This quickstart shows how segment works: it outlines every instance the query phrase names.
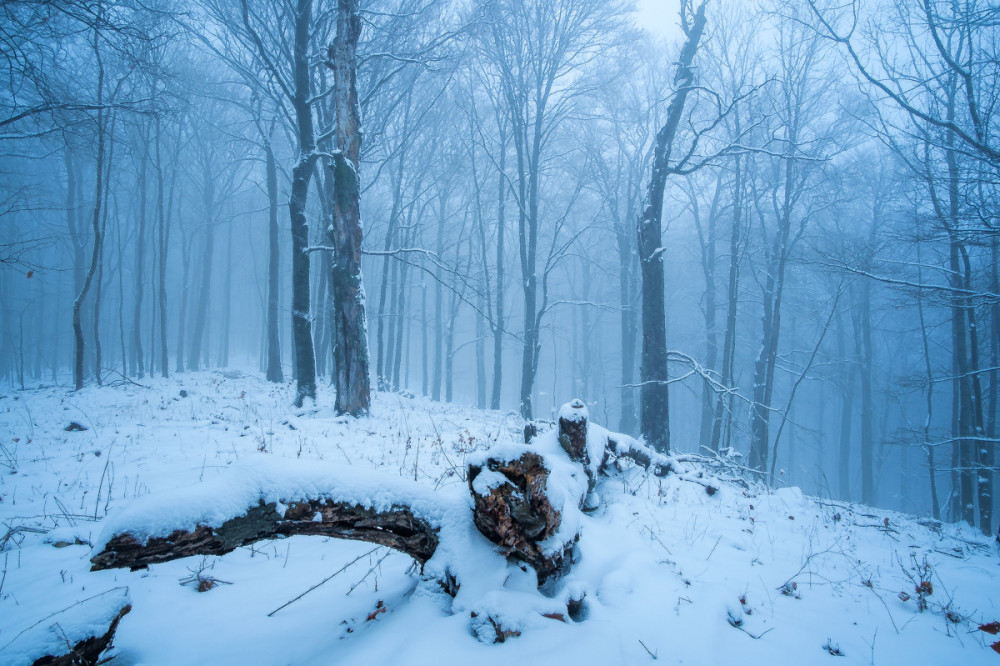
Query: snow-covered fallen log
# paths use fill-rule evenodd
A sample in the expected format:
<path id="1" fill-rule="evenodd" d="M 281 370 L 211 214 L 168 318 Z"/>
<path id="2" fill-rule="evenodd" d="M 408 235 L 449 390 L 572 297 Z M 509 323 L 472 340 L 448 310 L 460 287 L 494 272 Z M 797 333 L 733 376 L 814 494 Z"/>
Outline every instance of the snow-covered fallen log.
<path id="1" fill-rule="evenodd" d="M 435 493 L 415 483 L 378 474 L 329 466 L 296 464 L 289 461 L 269 461 L 265 464 L 240 465 L 223 483 L 203 484 L 143 498 L 107 521 L 91 556 L 92 570 L 127 567 L 133 569 L 194 555 L 221 555 L 258 541 L 298 535 L 316 535 L 365 541 L 395 548 L 424 565 L 434 556 L 443 525 L 464 521 L 468 502 L 460 493 L 444 492 Z"/>
<path id="2" fill-rule="evenodd" d="M 584 510 L 595 510 L 599 501 L 596 488 L 600 474 L 610 474 L 618 457 L 631 459 L 659 476 L 674 470 L 688 476 L 680 464 L 625 435 L 613 433 L 589 423 L 585 404 L 575 400 L 562 408 L 557 428 L 536 436 L 529 443 L 496 446 L 467 461 L 468 495 L 455 488 L 434 492 L 425 486 L 391 476 L 349 468 L 273 460 L 238 466 L 224 480 L 139 499 L 128 509 L 109 519 L 93 550 L 92 569 L 137 568 L 194 555 L 221 555 L 261 540 L 302 535 L 316 535 L 365 541 L 386 546 L 407 554 L 420 564 L 423 577 L 453 595 L 453 612 L 469 613 L 477 634 L 496 641 L 517 633 L 524 612 L 548 618 L 568 618 L 581 597 L 569 590 L 551 594 L 574 564 L 577 544 L 586 521 Z M 511 574 L 505 561 L 526 564 L 537 586 L 547 585 L 548 598 L 504 589 Z M 691 479 L 710 488 L 706 481 Z"/>
<path id="3" fill-rule="evenodd" d="M 11 665 L 30 664 L 34 666 L 90 666 L 99 663 L 100 657 L 110 646 L 120 621 L 131 609 L 128 589 L 120 587 L 84 599 L 31 623 L 5 642 L 0 642 L 0 661 Z"/>

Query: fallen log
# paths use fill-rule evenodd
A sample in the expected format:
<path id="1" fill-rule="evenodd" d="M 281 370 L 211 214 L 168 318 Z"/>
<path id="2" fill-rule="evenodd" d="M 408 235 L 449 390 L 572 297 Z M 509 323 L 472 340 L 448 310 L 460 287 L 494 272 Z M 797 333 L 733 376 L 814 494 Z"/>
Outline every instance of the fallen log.
<path id="1" fill-rule="evenodd" d="M 67 607 L 49 614 L 29 624 L 15 634 L 13 638 L 0 646 L 0 662 L 7 664 L 31 664 L 35 666 L 92 666 L 101 662 L 102 655 L 110 648 L 121 619 L 132 609 L 127 588 L 115 588 L 79 601 Z"/>
<path id="2" fill-rule="evenodd" d="M 102 635 L 89 637 L 77 642 L 67 653 L 56 655 L 46 655 L 35 660 L 31 666 L 95 666 L 100 663 L 101 656 L 110 646 L 120 621 L 125 615 L 131 611 L 131 605 L 126 605 L 113 617 L 106 632 Z"/>
<path id="3" fill-rule="evenodd" d="M 141 569 L 149 565 L 195 555 L 223 555 L 243 546 L 267 539 L 300 535 L 315 535 L 370 542 L 389 547 L 409 555 L 423 566 L 432 556 L 438 544 L 437 528 L 425 519 L 416 516 L 409 507 L 397 506 L 381 511 L 347 501 L 334 501 L 328 498 L 309 498 L 289 502 L 283 514 L 277 511 L 277 502 L 260 502 L 243 514 L 227 520 L 217 527 L 202 524 L 190 530 L 175 530 L 163 537 L 151 537 L 143 541 L 128 533 L 116 534 L 107 541 L 102 550 L 91 558 L 93 571 L 111 568 Z"/>
<path id="4" fill-rule="evenodd" d="M 649 449 L 640 442 L 589 423 L 585 404 L 577 400 L 562 406 L 556 430 L 525 432 L 528 443 L 497 446 L 469 460 L 467 474 L 469 497 L 454 489 L 437 492 L 418 484 L 368 471 L 274 461 L 247 467 L 222 481 L 139 500 L 130 508 L 109 520 L 95 544 L 91 570 L 124 567 L 135 569 L 192 555 L 221 555 L 263 539 L 303 535 L 315 535 L 371 542 L 403 552 L 419 563 L 426 580 L 434 581 L 454 598 L 452 611 L 469 613 L 478 636 L 506 640 L 521 625 L 518 617 L 502 617 L 498 597 L 507 593 L 504 560 L 529 564 L 538 586 L 548 585 L 547 600 L 532 611 L 546 617 L 583 617 L 572 609 L 583 597 L 575 592 L 548 594 L 576 561 L 576 548 L 584 523 L 583 509 L 596 509 L 598 477 L 612 473 L 614 459 L 627 458 L 659 476 L 675 471 L 681 478 L 694 476 L 683 464 Z M 687 478 L 704 486 L 712 494 L 716 488 L 705 480 Z"/>

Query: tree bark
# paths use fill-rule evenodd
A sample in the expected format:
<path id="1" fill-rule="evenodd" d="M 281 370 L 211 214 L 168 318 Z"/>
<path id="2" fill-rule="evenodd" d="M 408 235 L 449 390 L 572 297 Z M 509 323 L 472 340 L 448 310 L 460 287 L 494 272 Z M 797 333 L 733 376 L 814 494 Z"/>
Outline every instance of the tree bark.
<path id="1" fill-rule="evenodd" d="M 92 223 L 94 239 L 90 266 L 87 274 L 74 302 L 72 312 L 75 350 L 74 361 L 74 382 L 75 390 L 82 390 L 84 380 L 84 341 L 81 317 L 81 310 L 94 278 L 100 258 L 103 240 L 100 225 L 103 196 L 103 187 L 106 131 L 103 105 L 105 73 L 101 53 L 100 25 L 103 20 L 103 5 L 98 2 L 97 13 L 97 21 L 94 26 L 93 49 L 98 71 L 97 94 L 97 149 L 95 185 L 95 199 Z"/>
<path id="2" fill-rule="evenodd" d="M 730 231 L 729 248 L 729 263 L 727 287 L 727 301 L 726 324 L 722 353 L 722 369 L 720 381 L 724 387 L 729 387 L 733 382 L 738 298 L 739 287 L 740 243 L 742 229 L 743 203 L 743 165 L 741 156 L 734 156 L 733 202 L 732 226 Z M 713 419 L 711 446 L 713 451 L 719 451 L 723 436 L 723 426 L 725 422 L 727 433 L 732 419 L 732 396 L 727 393 L 719 393 L 716 397 Z M 738 112 L 736 118 L 736 135 L 740 136 L 740 125 Z"/>
<path id="3" fill-rule="evenodd" d="M 293 168 L 289 210 L 291 230 L 292 272 L 292 333 L 296 378 L 295 407 L 301 407 L 307 398 L 314 401 L 316 396 L 315 361 L 312 340 L 310 312 L 310 260 L 307 248 L 309 243 L 306 207 L 309 186 L 317 157 L 315 144 L 312 111 L 309 99 L 311 90 L 309 64 L 309 41 L 312 13 L 312 0 L 297 0 L 293 45 L 294 73 L 294 89 L 292 103 L 295 113 L 299 155 Z"/>
<path id="4" fill-rule="evenodd" d="M 198 371 L 205 334 L 206 321 L 211 293 L 212 281 L 211 277 L 214 252 L 214 226 L 215 190 L 214 173 L 208 166 L 214 163 L 206 158 L 204 166 L 202 199 L 205 217 L 200 274 L 200 285 L 198 291 L 198 302 L 196 307 L 194 327 L 187 359 L 187 370 Z"/>
<path id="5" fill-rule="evenodd" d="M 121 619 L 131 611 L 131 604 L 125 604 L 112 618 L 106 632 L 100 635 L 93 635 L 77 642 L 71 646 L 67 644 L 68 652 L 58 655 L 46 655 L 35 660 L 31 666 L 96 666 L 105 662 L 101 660 L 101 656 L 111 644 Z"/>
<path id="6" fill-rule="evenodd" d="M 266 320 L 267 346 L 267 366 L 266 377 L 268 381 L 279 383 L 284 381 L 281 359 L 278 313 L 280 257 L 279 253 L 278 198 L 277 168 L 269 136 L 262 145 L 265 153 L 266 185 L 268 200 L 268 279 Z"/>
<path id="7" fill-rule="evenodd" d="M 500 140 L 500 148 L 498 184 L 497 225 L 495 319 L 493 330 L 493 372 L 490 403 L 491 409 L 498 410 L 500 406 L 502 384 L 504 319 L 504 296 L 503 292 L 504 276 L 505 205 L 507 194 L 506 171 L 507 138 L 504 126 L 501 123 Z"/>
<path id="8" fill-rule="evenodd" d="M 641 430 L 650 446 L 663 453 L 668 453 L 670 445 L 669 424 L 669 408 L 664 281 L 662 258 L 662 214 L 664 189 L 670 169 L 670 158 L 688 94 L 694 81 L 694 71 L 691 66 L 705 26 L 705 2 L 698 6 L 691 29 L 680 54 L 675 80 L 676 92 L 668 107 L 666 121 L 656 135 L 653 164 L 642 213 L 638 221 L 638 248 L 642 289 L 642 346 L 640 372 L 640 410 Z"/>
<path id="9" fill-rule="evenodd" d="M 422 564 L 431 558 L 438 544 L 438 526 L 432 525 L 405 506 L 394 506 L 386 510 L 374 510 L 354 502 L 336 502 L 322 497 L 289 502 L 282 516 L 274 503 L 261 503 L 216 527 L 200 525 L 193 530 L 175 530 L 166 537 L 149 539 L 143 544 L 128 533 L 118 534 L 109 540 L 103 550 L 91 558 L 92 571 L 127 567 L 134 570 L 192 555 L 222 555 L 255 542 L 280 536 L 315 535 L 370 542 L 386 546 L 407 554 Z"/>
<path id="10" fill-rule="evenodd" d="M 132 340 L 132 367 L 133 375 L 140 379 L 144 378 L 144 356 L 141 338 L 141 316 L 144 291 L 145 247 L 147 203 L 147 179 L 149 156 L 148 143 L 145 139 L 148 126 L 144 125 L 141 137 L 143 144 L 139 174 L 139 216 L 136 240 L 135 296 L 131 334 Z"/>
<path id="11" fill-rule="evenodd" d="M 362 139 L 357 87 L 357 46 L 361 31 L 361 21 L 357 0 L 338 0 L 337 30 L 334 42 L 330 47 L 328 64 L 334 71 L 334 88 L 338 149 L 334 156 L 335 200 L 332 242 L 335 252 L 333 278 L 336 297 L 335 305 L 337 328 L 337 387 L 336 412 L 343 414 L 359 415 L 368 414 L 370 403 L 369 355 L 361 260 L 362 229 L 360 211 L 360 151 Z"/>
<path id="12" fill-rule="evenodd" d="M 167 378 L 169 374 L 169 367 L 167 337 L 167 303 L 166 280 L 167 254 L 167 219 L 165 213 L 163 170 L 160 147 L 161 139 L 161 131 L 160 118 L 157 114 L 155 118 L 155 139 L 154 146 L 156 162 L 157 184 L 158 250 L 159 271 L 158 292 L 160 339 L 160 365 L 162 377 Z"/>

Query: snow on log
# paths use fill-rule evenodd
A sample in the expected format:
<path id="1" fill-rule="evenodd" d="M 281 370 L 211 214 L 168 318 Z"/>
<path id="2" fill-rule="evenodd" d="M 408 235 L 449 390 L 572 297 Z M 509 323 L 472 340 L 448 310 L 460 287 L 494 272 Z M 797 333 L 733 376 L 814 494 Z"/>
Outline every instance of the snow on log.
<path id="1" fill-rule="evenodd" d="M 470 464 L 467 478 L 474 502 L 473 522 L 482 534 L 495 544 L 505 556 L 512 556 L 529 564 L 535 569 L 540 583 L 567 568 L 571 561 L 572 546 L 579 534 L 571 534 L 565 542 L 553 544 L 552 539 L 558 532 L 561 525 L 561 512 L 554 507 L 546 492 L 550 472 L 541 456 L 527 450 L 514 458 L 490 457 L 482 464 Z"/>
<path id="2" fill-rule="evenodd" d="M 110 646 L 121 619 L 131 610 L 127 588 L 119 587 L 85 599 L 34 622 L 23 629 L 8 642 L 0 647 L 0 661 L 6 664 L 31 664 L 35 666 L 90 666 L 99 663 L 101 656 Z"/>
<path id="3" fill-rule="evenodd" d="M 192 530 L 176 530 L 165 537 L 153 537 L 142 543 L 130 534 L 118 534 L 109 539 L 103 550 L 91 559 L 93 570 L 121 567 L 134 569 L 193 555 L 222 555 L 260 540 L 299 535 L 317 535 L 370 542 L 389 547 L 409 555 L 421 564 L 426 563 L 433 555 L 438 543 L 437 528 L 426 520 L 416 516 L 408 507 L 396 507 L 380 511 L 352 502 L 336 502 L 328 498 L 312 498 L 288 502 L 283 514 L 277 510 L 277 502 L 260 503 L 217 527 L 200 525 Z"/>
<path id="4" fill-rule="evenodd" d="M 587 421 L 586 409 L 582 402 L 576 401 L 562 407 L 570 427 L 568 433 L 560 426 L 559 432 L 549 431 L 533 437 L 529 444 L 495 447 L 469 463 L 467 478 L 474 505 L 473 522 L 482 534 L 498 547 L 503 555 L 525 562 L 533 567 L 541 584 L 566 572 L 573 563 L 573 552 L 582 527 L 582 508 L 592 486 L 592 473 L 586 435 Z"/>
<path id="5" fill-rule="evenodd" d="M 424 566 L 437 551 L 442 525 L 467 521 L 468 501 L 449 492 L 434 493 L 414 483 L 361 471 L 311 465 L 289 465 L 287 461 L 268 461 L 267 465 L 244 465 L 223 479 L 180 490 L 143 498 L 110 520 L 95 545 L 91 570 L 125 567 L 134 569 L 193 555 L 221 555 L 262 539 L 299 535 L 316 535 L 366 541 L 403 551 Z"/>
<path id="6" fill-rule="evenodd" d="M 541 621 L 564 617 L 582 597 L 559 580 L 573 565 L 587 510 L 598 508 L 597 480 L 611 471 L 613 459 L 628 458 L 659 476 L 670 472 L 701 485 L 711 494 L 717 489 L 675 457 L 661 455 L 632 438 L 589 423 L 586 406 L 577 399 L 560 409 L 558 427 L 531 436 L 529 443 L 497 445 L 469 459 L 467 478 L 469 495 L 455 487 L 437 490 L 378 472 L 269 458 L 239 465 L 216 478 L 189 488 L 143 497 L 127 509 L 107 519 L 90 558 L 93 570 L 120 567 L 138 568 L 191 555 L 220 555 L 262 539 L 299 535 L 317 535 L 366 541 L 405 552 L 422 565 L 423 581 L 452 595 L 452 612 L 469 614 L 473 632 L 483 640 L 502 641 Z M 550 594 L 525 593 L 523 583 L 530 579 L 530 587 L 546 586 Z"/>

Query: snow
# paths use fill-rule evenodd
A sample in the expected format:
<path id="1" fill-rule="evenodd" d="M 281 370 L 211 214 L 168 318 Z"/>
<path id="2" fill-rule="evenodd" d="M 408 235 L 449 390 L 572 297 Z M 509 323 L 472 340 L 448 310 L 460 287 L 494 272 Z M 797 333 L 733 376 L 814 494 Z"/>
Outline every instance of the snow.
<path id="1" fill-rule="evenodd" d="M 979 623 L 1000 620 L 1000 557 L 995 543 L 965 526 L 922 526 L 917 517 L 805 496 L 796 487 L 768 491 L 722 481 L 714 496 L 688 480 L 702 471 L 697 463 L 684 461 L 682 474 L 657 478 L 623 460 L 621 472 L 599 482 L 600 507 L 586 516 L 575 507 L 588 478 L 563 452 L 550 428 L 524 446 L 519 417 L 391 394 L 376 394 L 370 418 L 337 418 L 330 389 L 320 386 L 316 408 L 293 409 L 294 386 L 275 386 L 249 374 L 206 372 L 73 392 L 64 388 L 0 389 L 0 434 L 6 455 L 0 480 L 0 516 L 4 529 L 0 594 L 0 663 L 22 664 L 67 637 L 99 632 L 126 598 L 134 608 L 119 624 L 112 664 L 254 664 L 649 663 L 655 655 L 669 663 L 824 663 L 827 643 L 841 648 L 845 663 L 998 664 Z M 357 499 L 379 509 L 403 502 L 442 525 L 441 547 L 421 574 L 406 556 L 367 544 L 312 536 L 270 540 L 219 557 L 193 558 L 151 566 L 148 571 L 89 571 L 89 558 L 109 535 L 123 528 L 143 538 L 198 524 L 217 524 L 262 500 L 288 502 L 305 495 Z M 551 466 L 549 493 L 562 513 L 564 530 L 580 530 L 575 566 L 564 578 L 537 591 L 532 570 L 505 561 L 471 525 L 465 465 L 484 456 L 543 451 Z M 929 610 L 919 613 L 910 580 L 925 558 L 933 573 Z M 607 431 L 591 422 L 588 437 L 592 464 L 599 465 Z M 197 572 L 221 582 L 202 594 L 179 582 Z M 456 599 L 445 594 L 435 580 L 447 568 L 461 585 Z M 488 617 L 519 636 L 491 646 L 495 631 Z M 277 613 L 268 614 L 343 568 L 342 572 Z M 584 599 L 578 622 L 567 615 L 566 602 Z M 62 430 L 72 419 L 89 427 L 81 433 Z M 621 449 L 639 443 L 614 434 Z M 498 482 L 483 471 L 476 484 Z"/>

